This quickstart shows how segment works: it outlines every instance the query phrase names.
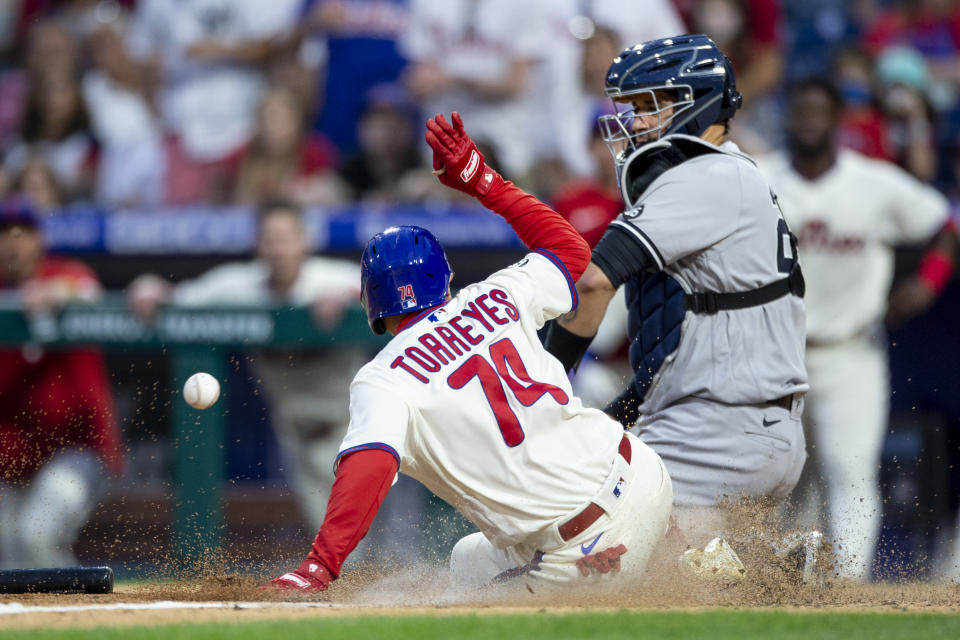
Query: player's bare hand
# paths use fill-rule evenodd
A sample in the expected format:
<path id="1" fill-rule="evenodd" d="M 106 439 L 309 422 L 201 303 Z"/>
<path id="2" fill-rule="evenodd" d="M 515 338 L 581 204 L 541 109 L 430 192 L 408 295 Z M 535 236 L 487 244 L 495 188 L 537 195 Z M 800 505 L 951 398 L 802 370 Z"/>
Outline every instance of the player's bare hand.
<path id="1" fill-rule="evenodd" d="M 453 112 L 451 125 L 441 113 L 427 121 L 425 139 L 433 151 L 433 170 L 443 184 L 477 198 L 487 194 L 493 186 L 502 182 L 502 177 L 486 165 L 484 157 L 478 150 L 476 145 L 466 132 L 459 113 Z"/>
<path id="2" fill-rule="evenodd" d="M 308 558 L 296 569 L 275 578 L 259 589 L 266 591 L 292 591 L 306 593 L 315 593 L 327 590 L 333 577 L 323 565 Z"/>
<path id="3" fill-rule="evenodd" d="M 327 330 L 333 330 L 342 323 L 344 315 L 348 308 L 359 301 L 359 291 L 351 290 L 326 292 L 314 299 L 310 306 L 311 315 L 314 322 L 318 327 Z"/>
<path id="4" fill-rule="evenodd" d="M 928 310 L 934 303 L 936 299 L 936 294 L 931 287 L 926 284 L 918 277 L 914 276 L 906 279 L 898 284 L 893 288 L 889 297 L 886 322 L 889 327 L 895 328 Z"/>
<path id="5" fill-rule="evenodd" d="M 611 547 L 593 554 L 586 555 L 578 560 L 576 564 L 582 576 L 587 577 L 593 572 L 602 574 L 620 572 L 620 557 L 627 552 L 625 545 L 621 544 L 615 547 Z"/>

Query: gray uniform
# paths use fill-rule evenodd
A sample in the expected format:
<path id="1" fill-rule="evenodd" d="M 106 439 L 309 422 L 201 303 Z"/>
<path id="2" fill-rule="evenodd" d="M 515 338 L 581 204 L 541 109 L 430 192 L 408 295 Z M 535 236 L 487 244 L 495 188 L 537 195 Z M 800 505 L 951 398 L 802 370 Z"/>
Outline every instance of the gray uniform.
<path id="1" fill-rule="evenodd" d="M 708 506 L 724 496 L 769 496 L 777 500 L 789 494 L 799 477 L 806 455 L 800 419 L 804 392 L 808 389 L 804 358 L 805 311 L 801 297 L 789 294 L 755 306 L 700 314 L 684 309 L 683 294 L 746 292 L 786 279 L 796 261 L 789 232 L 770 187 L 751 160 L 730 141 L 717 148 L 695 137 L 673 135 L 687 145 L 705 145 L 707 151 L 664 171 L 649 184 L 635 204 L 610 225 L 628 233 L 646 253 L 648 270 L 627 283 L 631 361 L 637 373 L 634 384 L 641 396 L 638 435 L 662 457 L 673 480 L 677 506 Z"/>

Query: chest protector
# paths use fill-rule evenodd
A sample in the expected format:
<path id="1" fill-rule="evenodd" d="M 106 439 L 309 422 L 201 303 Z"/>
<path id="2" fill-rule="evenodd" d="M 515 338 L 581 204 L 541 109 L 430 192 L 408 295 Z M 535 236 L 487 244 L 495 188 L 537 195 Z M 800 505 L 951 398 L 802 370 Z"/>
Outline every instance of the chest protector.
<path id="1" fill-rule="evenodd" d="M 685 316 L 684 290 L 673 278 L 663 272 L 643 273 L 625 283 L 625 298 L 628 310 L 627 333 L 630 338 L 629 357 L 631 366 L 635 373 L 633 383 L 640 398 L 644 397 L 654 377 L 668 357 L 678 348 L 681 335 L 681 326 Z"/>
<path id="2" fill-rule="evenodd" d="M 712 314 L 722 310 L 739 309 L 762 305 L 789 294 L 804 297 L 805 284 L 796 257 L 796 237 L 790 233 L 793 258 L 788 277 L 754 290 L 732 293 L 698 292 L 687 294 L 676 280 L 664 272 L 640 273 L 625 284 L 625 294 L 628 311 L 627 332 L 630 338 L 629 359 L 635 374 L 633 385 L 642 400 L 666 359 L 679 347 L 682 325 L 686 312 Z M 636 206 L 646 189 L 664 172 L 698 156 L 722 151 L 695 138 L 676 135 L 644 146 L 625 161 L 620 176 L 623 195 L 628 207 Z"/>

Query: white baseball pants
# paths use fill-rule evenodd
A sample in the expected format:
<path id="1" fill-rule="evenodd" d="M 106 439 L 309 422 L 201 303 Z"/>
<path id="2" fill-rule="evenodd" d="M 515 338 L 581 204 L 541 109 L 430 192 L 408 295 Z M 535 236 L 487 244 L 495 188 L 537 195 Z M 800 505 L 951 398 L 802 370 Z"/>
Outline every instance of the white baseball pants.
<path id="1" fill-rule="evenodd" d="M 829 537 L 833 544 L 837 573 L 842 577 L 865 581 L 869 580 L 882 514 L 879 480 L 879 466 L 889 415 L 890 386 L 887 353 L 881 344 L 864 337 L 821 347 L 808 347 L 806 357 L 810 388 L 804 419 L 811 455 L 815 465 L 813 477 L 822 479 Z"/>
<path id="2" fill-rule="evenodd" d="M 559 536 L 558 527 L 583 510 L 587 503 L 517 545 L 501 549 L 497 548 L 480 532 L 463 537 L 453 549 L 450 562 L 451 573 L 456 583 L 467 586 L 479 586 L 502 580 L 523 580 L 534 589 L 537 585 L 594 586 L 636 580 L 643 572 L 654 548 L 665 536 L 672 507 L 672 483 L 664 465 L 655 452 L 631 434 L 627 434 L 631 445 L 631 461 L 629 465 L 616 451 L 610 474 L 591 501 L 603 508 L 604 512 L 597 521 L 575 536 L 565 541 Z M 622 544 L 628 549 L 621 559 L 621 570 L 617 573 L 581 575 L 576 563 L 581 557 Z"/>

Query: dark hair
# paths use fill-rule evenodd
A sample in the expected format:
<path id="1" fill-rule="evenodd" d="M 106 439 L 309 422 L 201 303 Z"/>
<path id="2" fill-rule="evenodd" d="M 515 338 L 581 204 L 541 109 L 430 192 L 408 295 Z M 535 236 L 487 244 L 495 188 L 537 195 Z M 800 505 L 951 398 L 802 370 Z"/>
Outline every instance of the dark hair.
<path id="1" fill-rule="evenodd" d="M 836 110 L 841 110 L 844 106 L 844 100 L 842 95 L 833 80 L 825 76 L 810 76 L 801 79 L 791 84 L 788 88 L 786 93 L 788 102 L 793 100 L 801 93 L 811 90 L 819 91 L 826 95 L 833 104 Z"/>
<path id="2" fill-rule="evenodd" d="M 32 79 L 26 102 L 21 129 L 21 135 L 26 142 L 33 142 L 38 140 L 41 133 L 43 117 L 41 101 L 42 92 L 47 88 L 42 85 L 51 80 L 42 77 Z M 77 77 L 69 77 L 68 81 L 70 88 L 74 93 L 76 104 L 68 122 L 60 141 L 79 131 L 85 131 L 89 129 L 89 117 Z"/>
<path id="3" fill-rule="evenodd" d="M 282 212 L 294 216 L 301 224 L 303 221 L 303 215 L 302 208 L 297 204 L 292 201 L 281 198 L 270 198 L 261 202 L 257 209 L 258 224 L 262 224 L 264 220 L 278 213 Z"/>

